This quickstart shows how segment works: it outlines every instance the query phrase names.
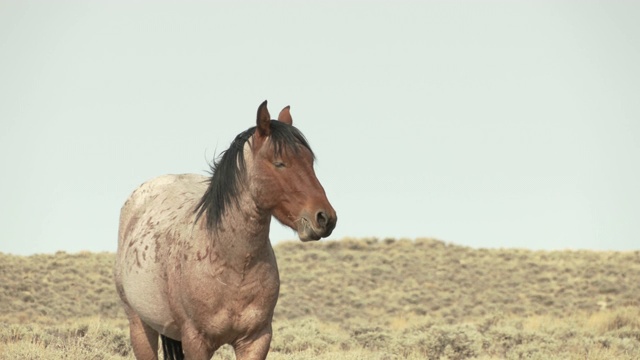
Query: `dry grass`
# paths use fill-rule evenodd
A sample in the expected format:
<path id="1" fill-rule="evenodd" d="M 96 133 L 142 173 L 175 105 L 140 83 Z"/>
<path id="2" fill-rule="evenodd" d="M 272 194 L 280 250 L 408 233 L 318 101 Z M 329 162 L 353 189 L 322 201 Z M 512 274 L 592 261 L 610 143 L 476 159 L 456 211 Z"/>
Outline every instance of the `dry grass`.
<path id="1" fill-rule="evenodd" d="M 275 247 L 281 274 L 281 295 L 274 320 L 274 336 L 269 359 L 613 359 L 636 359 L 640 353 L 640 252 L 545 251 L 470 249 L 429 239 L 407 240 L 346 239 L 313 243 L 282 243 Z M 114 253 L 69 253 L 59 252 L 51 255 L 17 256 L 0 254 L 0 359 L 132 359 L 125 319 L 112 284 L 111 272 Z M 222 348 L 215 359 L 234 359 L 230 348 Z"/>

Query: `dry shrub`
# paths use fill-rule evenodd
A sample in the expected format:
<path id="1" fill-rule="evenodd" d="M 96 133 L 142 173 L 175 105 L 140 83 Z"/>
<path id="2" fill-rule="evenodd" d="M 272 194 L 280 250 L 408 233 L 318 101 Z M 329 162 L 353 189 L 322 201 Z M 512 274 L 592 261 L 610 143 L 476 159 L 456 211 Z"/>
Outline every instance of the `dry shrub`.
<path id="1" fill-rule="evenodd" d="M 623 308 L 610 311 L 602 311 L 591 314 L 587 321 L 587 326 L 600 334 L 613 331 L 625 329 L 626 330 L 640 330 L 640 309 L 636 308 L 625 307 Z"/>
<path id="2" fill-rule="evenodd" d="M 276 352 L 288 354 L 303 352 L 319 354 L 328 350 L 328 349 L 345 350 L 352 348 L 354 344 L 350 341 L 348 337 L 339 336 L 336 329 L 323 328 L 318 319 L 312 318 L 306 318 L 293 321 L 277 321 L 273 323 L 274 333 L 271 346 L 271 350 Z"/>
<path id="3" fill-rule="evenodd" d="M 427 359 L 439 359 L 444 358 L 452 360 L 458 360 L 476 357 L 482 353 L 483 345 L 483 337 L 476 328 L 470 325 L 437 325 L 425 329 L 421 327 L 405 330 L 400 338 L 396 337 L 398 344 L 398 348 L 403 349 L 404 355 L 420 355 Z"/>

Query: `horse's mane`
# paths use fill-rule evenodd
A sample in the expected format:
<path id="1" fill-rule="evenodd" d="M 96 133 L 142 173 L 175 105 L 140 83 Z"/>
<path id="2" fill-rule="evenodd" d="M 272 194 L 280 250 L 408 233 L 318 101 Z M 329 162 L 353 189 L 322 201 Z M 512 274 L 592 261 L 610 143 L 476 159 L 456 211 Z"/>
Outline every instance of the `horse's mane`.
<path id="1" fill-rule="evenodd" d="M 233 203 L 239 206 L 238 199 L 241 183 L 246 180 L 246 165 L 244 155 L 244 145 L 256 131 L 255 126 L 237 135 L 228 149 L 222 152 L 210 167 L 211 176 L 208 182 L 208 187 L 195 209 L 196 217 L 196 223 L 204 214 L 208 231 L 215 232 L 221 222 L 227 208 Z M 273 145 L 276 156 L 280 156 L 284 150 L 291 150 L 297 154 L 300 144 L 313 153 L 304 135 L 296 127 L 271 119 L 270 129 L 271 127 L 270 140 Z"/>

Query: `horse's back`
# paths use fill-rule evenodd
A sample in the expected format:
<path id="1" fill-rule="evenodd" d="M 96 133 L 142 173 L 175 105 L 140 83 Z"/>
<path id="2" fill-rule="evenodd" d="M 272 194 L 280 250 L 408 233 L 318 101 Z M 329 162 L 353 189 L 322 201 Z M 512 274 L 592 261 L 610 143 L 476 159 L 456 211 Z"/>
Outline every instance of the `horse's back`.
<path id="1" fill-rule="evenodd" d="M 139 186 L 129 197 L 121 209 L 119 229 L 118 257 L 122 258 L 125 254 L 123 252 L 136 249 L 140 252 L 148 250 L 140 246 L 154 238 L 156 244 L 165 243 L 167 239 L 162 239 L 169 231 L 175 232 L 187 226 L 195 220 L 195 208 L 206 189 L 208 179 L 202 175 L 191 174 L 171 175 L 158 177 L 148 181 Z"/>
<path id="2" fill-rule="evenodd" d="M 160 294 L 166 294 L 166 268 L 167 260 L 180 237 L 189 235 L 195 216 L 194 209 L 207 188 L 207 177 L 193 174 L 183 174 L 181 175 L 164 175 L 145 182 L 132 193 L 121 209 L 118 246 L 115 271 L 116 284 L 120 296 L 125 303 L 139 314 L 142 319 L 157 330 L 163 332 L 173 325 L 169 313 L 167 300 Z"/>
<path id="3" fill-rule="evenodd" d="M 139 186 L 129 197 L 121 209 L 119 233 L 119 246 L 123 246 L 122 241 L 138 234 L 134 234 L 134 229 L 141 219 L 149 220 L 155 218 L 155 220 L 142 226 L 160 225 L 170 226 L 167 217 L 176 220 L 179 215 L 187 215 L 184 210 L 190 207 L 193 209 L 206 189 L 206 177 L 194 174 L 187 174 L 175 175 L 171 174 L 158 177 L 148 181 Z"/>
<path id="4" fill-rule="evenodd" d="M 173 196 L 175 200 L 179 195 L 185 200 L 196 197 L 199 199 L 206 189 L 207 178 L 203 176 L 195 174 L 169 174 L 154 178 L 145 182 L 135 189 L 126 201 L 121 210 L 121 219 L 126 216 L 132 211 L 139 210 L 161 197 Z"/>

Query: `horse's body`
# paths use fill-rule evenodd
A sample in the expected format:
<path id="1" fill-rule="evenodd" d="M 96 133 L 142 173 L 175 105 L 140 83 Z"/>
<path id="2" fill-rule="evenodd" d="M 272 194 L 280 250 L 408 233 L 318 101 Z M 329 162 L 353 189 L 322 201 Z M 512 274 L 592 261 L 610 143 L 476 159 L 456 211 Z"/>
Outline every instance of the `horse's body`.
<path id="1" fill-rule="evenodd" d="M 132 344 L 137 359 L 157 359 L 158 335 L 162 335 L 166 358 L 210 359 L 218 347 L 228 343 L 234 347 L 237 359 L 265 359 L 271 339 L 271 322 L 279 291 L 279 276 L 276 261 L 269 239 L 269 230 L 271 215 L 296 230 L 303 241 L 329 236 L 336 223 L 336 215 L 313 171 L 313 155 L 304 138 L 291 124 L 288 107 L 281 112 L 279 122 L 270 120 L 265 101 L 259 109 L 257 127 L 240 134 L 216 164 L 211 179 L 197 175 L 166 175 L 144 183 L 129 198 L 121 210 L 118 249 L 115 270 L 116 286 L 129 319 Z"/>

